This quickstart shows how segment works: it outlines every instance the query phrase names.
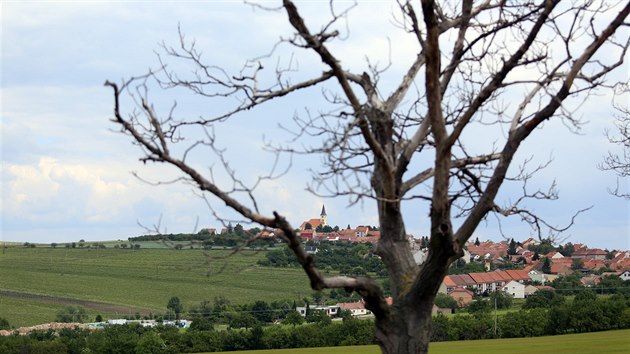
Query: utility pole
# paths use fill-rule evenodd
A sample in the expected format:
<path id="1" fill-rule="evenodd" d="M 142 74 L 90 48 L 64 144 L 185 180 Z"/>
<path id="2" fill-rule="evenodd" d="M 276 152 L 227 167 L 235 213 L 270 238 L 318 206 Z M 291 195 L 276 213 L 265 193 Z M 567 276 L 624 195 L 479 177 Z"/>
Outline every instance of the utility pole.
<path id="1" fill-rule="evenodd" d="M 495 313 L 494 324 L 494 338 L 498 337 L 497 336 L 497 292 L 495 289 L 494 306 Z"/>

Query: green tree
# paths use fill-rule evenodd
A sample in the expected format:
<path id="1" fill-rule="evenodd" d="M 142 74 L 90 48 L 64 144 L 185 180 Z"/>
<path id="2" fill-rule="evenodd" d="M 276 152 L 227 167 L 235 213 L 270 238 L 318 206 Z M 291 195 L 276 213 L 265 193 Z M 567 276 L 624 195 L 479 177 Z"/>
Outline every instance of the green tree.
<path id="1" fill-rule="evenodd" d="M 189 328 L 190 331 L 209 331 L 214 330 L 214 325 L 212 321 L 207 317 L 204 317 L 197 315 L 192 318 L 192 322 Z"/>
<path id="2" fill-rule="evenodd" d="M 159 335 L 153 331 L 147 331 L 141 335 L 135 347 L 135 354 L 162 354 L 171 353 L 172 351 L 168 349 L 165 342 L 161 339 Z"/>
<path id="3" fill-rule="evenodd" d="M 282 322 L 284 324 L 292 325 L 294 327 L 303 323 L 304 319 L 297 311 L 293 310 L 288 312 L 285 318 Z"/>
<path id="4" fill-rule="evenodd" d="M 512 238 L 509 244 L 508 250 L 507 253 L 509 255 L 515 255 L 517 254 L 516 243 L 513 238 Z"/>
<path id="5" fill-rule="evenodd" d="M 597 295 L 594 290 L 590 289 L 583 289 L 577 293 L 574 299 L 574 303 L 592 302 L 597 300 Z"/>
<path id="6" fill-rule="evenodd" d="M 492 293 L 491 292 L 490 299 L 491 305 L 494 306 L 495 302 L 498 309 L 508 309 L 512 306 L 513 300 L 512 296 L 506 292 L 502 291 L 496 291 Z"/>
<path id="7" fill-rule="evenodd" d="M 331 322 L 331 318 L 322 310 L 311 310 L 313 311 L 309 311 L 309 313 L 306 317 L 306 321 L 310 323 L 328 324 Z"/>
<path id="8" fill-rule="evenodd" d="M 570 274 L 565 276 L 561 276 L 553 280 L 551 285 L 556 289 L 561 289 L 564 294 L 569 294 L 576 293 L 580 291 L 584 288 L 580 281 L 580 275 L 576 273 Z"/>
<path id="9" fill-rule="evenodd" d="M 259 300 L 254 303 L 252 307 L 252 314 L 257 321 L 264 323 L 270 323 L 273 321 L 274 317 L 273 311 L 267 302 Z"/>
<path id="10" fill-rule="evenodd" d="M 238 224 L 234 227 L 234 231 L 233 231 L 236 235 L 241 236 L 245 235 L 244 229 L 242 225 L 240 223 L 236 223 Z"/>
<path id="11" fill-rule="evenodd" d="M 435 305 L 441 308 L 445 308 L 456 309 L 458 306 L 457 300 L 456 300 L 452 297 L 449 295 L 441 293 L 437 293 L 435 300 Z"/>
<path id="12" fill-rule="evenodd" d="M 314 302 L 314 303 L 319 305 L 322 304 L 324 294 L 320 291 L 314 291 L 312 294 L 312 298 Z"/>
<path id="13" fill-rule="evenodd" d="M 448 336 L 449 322 L 448 317 L 442 314 L 438 314 L 437 316 L 433 317 L 433 326 L 432 330 L 431 341 L 448 341 Z"/>
<path id="14" fill-rule="evenodd" d="M 0 330 L 6 330 L 10 329 L 10 325 L 7 319 L 0 317 Z"/>
<path id="15" fill-rule="evenodd" d="M 582 260 L 578 259 L 572 259 L 571 268 L 573 270 L 581 270 L 584 266 Z"/>
<path id="16" fill-rule="evenodd" d="M 87 319 L 87 315 L 85 309 L 79 306 L 66 306 L 57 312 L 55 320 L 58 322 L 63 322 L 67 323 L 74 322 L 83 322 Z"/>
<path id="17" fill-rule="evenodd" d="M 167 309 L 172 311 L 175 315 L 176 319 L 179 319 L 181 314 L 183 310 L 183 306 L 180 300 L 177 296 L 172 296 L 169 300 L 166 307 Z"/>
<path id="18" fill-rule="evenodd" d="M 493 307 L 493 303 L 492 306 L 489 301 L 482 299 L 477 299 L 479 300 L 472 301 L 466 308 L 469 313 L 479 315 L 491 313 L 490 312 Z"/>
<path id="19" fill-rule="evenodd" d="M 232 328 L 243 328 L 247 329 L 252 327 L 259 323 L 256 319 L 251 313 L 243 312 L 230 312 L 227 314 L 228 318 L 228 325 Z"/>
<path id="20" fill-rule="evenodd" d="M 544 274 L 551 274 L 551 265 L 550 261 L 548 257 L 545 257 L 543 261 L 543 264 L 541 269 Z"/>
<path id="21" fill-rule="evenodd" d="M 541 259 L 540 258 L 540 256 L 538 252 L 536 251 L 535 251 L 533 256 L 532 259 L 533 261 Z"/>

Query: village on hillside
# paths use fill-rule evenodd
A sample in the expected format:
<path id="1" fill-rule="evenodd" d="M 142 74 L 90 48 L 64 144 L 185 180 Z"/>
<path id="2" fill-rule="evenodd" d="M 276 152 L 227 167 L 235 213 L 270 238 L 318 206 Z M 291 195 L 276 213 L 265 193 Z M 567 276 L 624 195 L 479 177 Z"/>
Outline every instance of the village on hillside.
<path id="1" fill-rule="evenodd" d="M 523 241 L 503 240 L 499 242 L 471 240 L 466 244 L 464 255 L 457 263 L 462 264 L 475 264 L 484 271 L 446 275 L 439 292 L 450 296 L 457 300 L 459 307 L 463 307 L 472 302 L 474 298 L 486 296 L 498 291 L 502 291 L 517 299 L 523 299 L 540 290 L 556 291 L 550 284 L 560 276 L 577 275 L 582 286 L 596 289 L 604 277 L 611 276 L 618 277 L 623 281 L 630 280 L 630 252 L 626 250 L 611 251 L 591 248 L 584 244 L 553 245 L 548 241 L 542 241 L 531 237 Z M 329 225 L 325 206 L 323 206 L 319 217 L 303 221 L 299 227 L 300 236 L 306 244 L 306 252 L 316 255 L 319 242 L 377 243 L 380 238 L 380 231 L 375 227 L 362 225 L 352 228 L 348 225 L 345 229 Z M 341 309 L 349 310 L 354 316 L 362 317 L 371 315 L 360 303 L 344 303 L 333 306 L 316 307 L 311 310 L 321 310 L 330 316 L 334 316 Z M 407 236 L 417 264 L 422 264 L 428 256 L 428 237 L 415 238 L 412 234 Z M 258 233 L 257 237 L 265 239 L 281 237 L 281 230 L 263 230 Z M 306 315 L 307 307 L 300 307 L 296 309 L 302 316 Z"/>

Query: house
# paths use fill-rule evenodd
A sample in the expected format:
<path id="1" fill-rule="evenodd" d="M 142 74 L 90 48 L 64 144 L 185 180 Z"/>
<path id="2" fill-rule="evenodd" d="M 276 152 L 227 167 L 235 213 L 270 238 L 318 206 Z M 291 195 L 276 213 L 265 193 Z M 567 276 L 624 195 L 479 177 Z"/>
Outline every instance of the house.
<path id="1" fill-rule="evenodd" d="M 586 287 L 594 287 L 598 285 L 601 281 L 601 277 L 596 275 L 589 275 L 581 278 L 580 281 L 581 284 Z"/>
<path id="2" fill-rule="evenodd" d="M 419 265 L 423 264 L 426 259 L 428 255 L 428 252 L 427 252 L 420 250 L 413 254 L 414 261 L 415 261 L 417 265 Z"/>
<path id="3" fill-rule="evenodd" d="M 458 284 L 451 278 L 452 277 L 448 275 L 446 276 L 445 276 L 438 292 L 442 293 L 447 294 L 451 292 L 456 288 L 458 287 Z"/>
<path id="4" fill-rule="evenodd" d="M 357 302 L 347 303 L 338 303 L 336 306 L 341 310 L 351 311 L 350 312 L 353 317 L 364 317 L 372 314 L 371 313 L 371 312 L 365 308 L 364 303 L 361 301 Z"/>
<path id="5" fill-rule="evenodd" d="M 568 265 L 560 263 L 552 263 L 551 265 L 551 269 L 550 273 L 552 274 L 561 275 L 567 275 L 572 273 L 572 270 L 570 265 Z"/>
<path id="6" fill-rule="evenodd" d="M 316 305 L 312 306 L 308 306 L 308 311 L 323 311 L 327 316 L 332 317 L 336 317 L 339 313 L 339 306 L 325 306 Z M 295 309 L 302 317 L 306 317 L 307 313 L 307 307 L 305 306 L 303 307 L 296 307 L 296 309 Z"/>
<path id="7" fill-rule="evenodd" d="M 527 297 L 541 290 L 555 291 L 555 289 L 553 287 L 549 286 L 539 286 L 527 285 L 526 287 L 525 285 L 524 293 L 525 297 Z"/>
<path id="8" fill-rule="evenodd" d="M 625 281 L 630 280 L 630 270 L 626 270 L 628 269 L 624 270 L 620 273 L 619 272 L 619 277 L 623 280 Z"/>
<path id="9" fill-rule="evenodd" d="M 540 272 L 532 269 L 532 270 L 529 271 L 528 274 L 530 278 L 533 282 L 537 282 L 543 285 L 545 284 L 546 280 L 546 278 L 544 274 L 543 274 L 541 270 Z"/>
<path id="10" fill-rule="evenodd" d="M 583 249 L 576 250 L 571 256 L 571 258 L 578 259 L 586 259 L 584 258 L 590 259 L 605 260 L 607 255 L 607 252 L 603 250 L 599 249 L 595 249 L 581 248 Z"/>
<path id="11" fill-rule="evenodd" d="M 315 230 L 313 229 L 306 229 L 301 231 L 300 232 L 300 237 L 304 240 L 312 240 L 315 238 L 316 234 Z"/>
<path id="12" fill-rule="evenodd" d="M 507 270 L 504 272 L 507 272 L 510 277 L 514 280 L 520 283 L 523 283 L 527 281 L 530 281 L 531 279 L 527 271 L 523 270 Z"/>
<path id="13" fill-rule="evenodd" d="M 267 229 L 260 231 L 260 232 L 257 236 L 260 238 L 273 238 L 278 237 L 283 235 L 284 233 L 283 231 L 278 229 L 272 230 L 266 230 Z"/>
<path id="14" fill-rule="evenodd" d="M 526 298 L 533 294 L 539 290 L 536 286 L 530 285 L 526 285 L 524 289 L 524 297 Z"/>
<path id="15" fill-rule="evenodd" d="M 470 276 L 469 274 L 460 274 L 458 275 L 449 275 L 448 277 L 456 284 L 455 287 L 470 288 L 474 288 L 476 285 L 475 281 Z"/>
<path id="16" fill-rule="evenodd" d="M 535 239 L 530 237 L 525 241 L 522 243 L 524 248 L 526 248 L 530 245 L 539 245 L 540 243 L 541 242 Z"/>
<path id="17" fill-rule="evenodd" d="M 308 245 L 304 247 L 307 254 L 313 254 L 311 255 L 317 254 L 318 250 L 319 249 L 315 246 L 308 246 Z"/>
<path id="18" fill-rule="evenodd" d="M 369 230 L 367 234 L 368 237 L 372 237 L 378 239 L 380 239 L 381 235 L 380 230 Z"/>
<path id="19" fill-rule="evenodd" d="M 512 280 L 501 288 L 501 290 L 509 294 L 514 298 L 521 299 L 525 298 L 525 285 L 515 280 Z"/>
<path id="20" fill-rule="evenodd" d="M 435 316 L 439 314 L 445 314 L 443 315 L 452 314 L 453 312 L 453 310 L 449 308 L 441 308 L 437 306 L 434 303 L 432 310 L 432 316 Z"/>
<path id="21" fill-rule="evenodd" d="M 473 300 L 473 292 L 467 289 L 466 289 L 459 287 L 453 290 L 449 295 L 454 298 L 457 302 L 459 307 L 462 307 L 472 302 Z"/>
<path id="22" fill-rule="evenodd" d="M 541 257 L 546 257 L 550 259 L 550 260 L 562 258 L 566 258 L 559 252 L 553 251 Z"/>
<path id="23" fill-rule="evenodd" d="M 355 236 L 358 237 L 364 237 L 368 235 L 369 229 L 367 226 L 358 226 L 355 230 Z"/>

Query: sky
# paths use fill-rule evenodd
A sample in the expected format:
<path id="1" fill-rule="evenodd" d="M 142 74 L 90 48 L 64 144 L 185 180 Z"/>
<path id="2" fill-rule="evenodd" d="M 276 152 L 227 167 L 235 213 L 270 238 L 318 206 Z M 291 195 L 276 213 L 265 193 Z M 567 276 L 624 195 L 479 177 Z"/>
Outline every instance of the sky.
<path id="1" fill-rule="evenodd" d="M 268 12 L 234 1 L 6 1 L 0 3 L 1 21 L 1 181 L 2 185 L 0 241 L 35 242 L 124 239 L 146 233 L 146 227 L 172 233 L 193 232 L 206 227 L 222 227 L 204 201 L 190 185 L 178 183 L 156 186 L 146 183 L 133 174 L 154 182 L 178 177 L 173 168 L 140 163 L 141 151 L 112 123 L 113 101 L 111 89 L 102 86 L 106 79 L 117 82 L 159 66 L 160 43 L 178 45 L 178 25 L 187 38 L 194 38 L 208 61 L 236 73 L 247 59 L 267 54 L 280 37 L 288 38 L 292 33 L 283 13 Z M 618 182 L 627 190 L 628 182 L 596 168 L 608 151 L 619 152 L 619 147 L 609 144 L 604 131 L 611 128 L 611 97 L 604 93 L 590 99 L 575 112 L 586 123 L 577 135 L 558 120 L 547 123 L 527 140 L 517 158 L 535 157 L 535 163 L 552 159 L 552 164 L 533 179 L 533 186 L 547 186 L 555 180 L 560 200 L 529 205 L 555 225 L 565 225 L 577 210 L 592 207 L 577 218 L 574 226 L 563 235 L 566 241 L 611 249 L 630 249 L 629 203 L 606 192 Z M 366 56 L 373 63 L 385 63 L 395 57 L 383 82 L 385 87 L 413 61 L 415 50 L 412 39 L 396 31 L 389 1 L 373 1 L 361 3 L 349 16 L 347 37 L 332 46 L 346 67 L 359 72 L 366 70 Z M 247 182 L 269 170 L 274 158 L 263 150 L 264 141 L 287 141 L 290 137 L 280 128 L 308 102 L 322 96 L 320 91 L 310 91 L 242 116 L 217 128 L 217 143 L 225 149 L 231 165 Z M 297 227 L 303 221 L 317 216 L 325 203 L 330 225 L 377 225 L 376 203 L 368 200 L 349 207 L 347 198 L 325 199 L 305 191 L 309 169 L 321 165 L 319 156 L 293 159 L 290 171 L 282 179 L 265 182 L 256 194 L 262 212 L 280 211 Z M 228 108 L 231 102 L 210 102 L 176 91 L 155 91 L 150 94 L 159 110 L 168 108 L 177 100 L 178 114 L 197 115 Z M 418 237 L 429 233 L 427 206 L 415 201 L 404 203 L 407 231 Z M 316 56 L 283 46 L 276 51 L 284 61 L 298 57 L 301 71 L 319 70 Z M 533 235 L 529 226 L 516 218 L 502 221 L 502 233 L 521 241 Z M 299 6 L 314 27 L 326 17 L 328 8 L 319 2 L 305 2 Z M 477 229 L 473 237 L 498 241 L 503 238 L 492 216 Z M 517 198 L 518 187 L 506 187 L 497 198 L 501 201 Z M 225 218 L 237 218 L 210 197 L 212 209 Z M 200 155 L 193 162 L 199 166 L 217 166 L 211 155 Z M 611 74 L 615 80 L 628 79 L 628 63 Z M 228 183 L 218 175 L 218 183 Z"/>

